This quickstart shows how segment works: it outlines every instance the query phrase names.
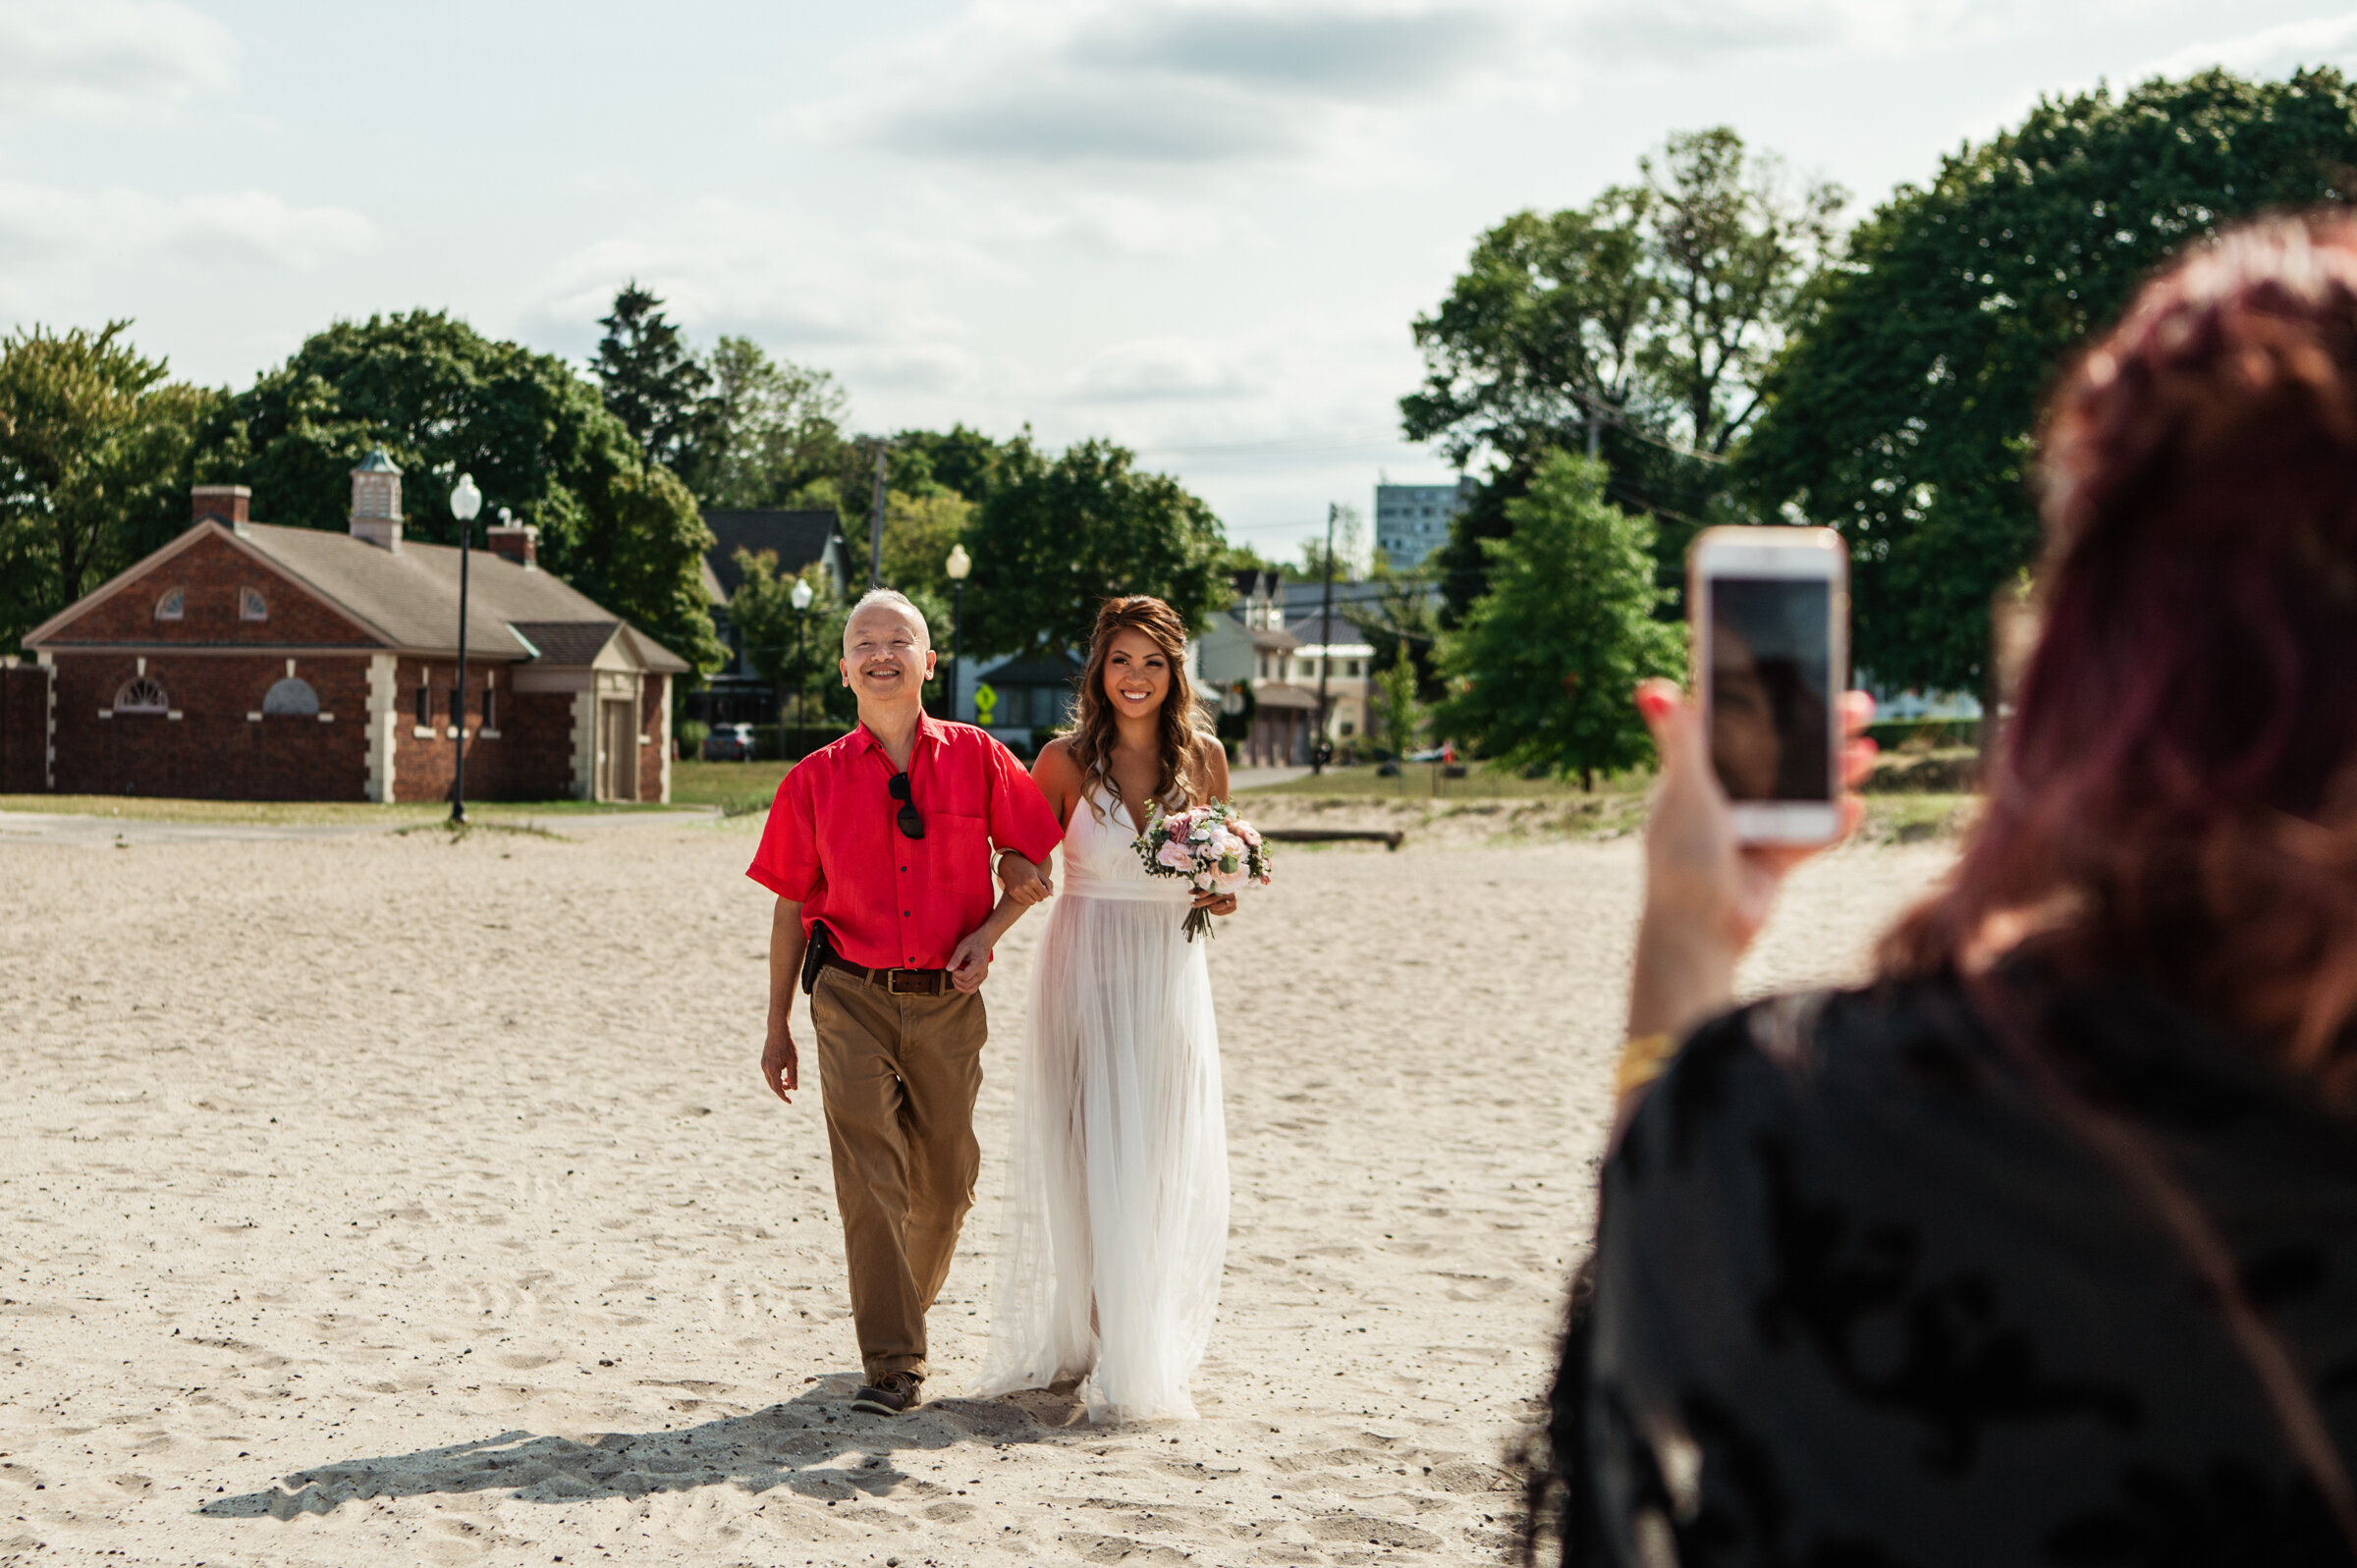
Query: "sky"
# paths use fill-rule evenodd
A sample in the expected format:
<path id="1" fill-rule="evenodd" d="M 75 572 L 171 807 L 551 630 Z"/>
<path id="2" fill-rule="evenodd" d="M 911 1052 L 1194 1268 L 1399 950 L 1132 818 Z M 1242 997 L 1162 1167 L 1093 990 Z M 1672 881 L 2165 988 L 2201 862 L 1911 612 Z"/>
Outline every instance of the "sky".
<path id="1" fill-rule="evenodd" d="M 1397 401 L 1421 378 L 1410 323 L 1443 297 L 1476 236 L 1515 210 L 1583 204 L 1674 131 L 1728 124 L 1802 179 L 1840 183 L 1853 218 L 2049 95 L 2223 64 L 2262 77 L 2316 63 L 2357 72 L 2357 11 L 2313 0 L 672 0 L 669 5 L 417 0 L 399 6 L 303 0 L 0 0 L 0 329 L 134 321 L 133 341 L 187 378 L 241 387 L 333 320 L 426 306 L 580 362 L 618 287 L 632 277 L 656 290 L 698 346 L 731 332 L 838 376 L 859 430 L 967 424 L 1004 437 L 1028 424 L 1046 445 L 1110 435 L 1207 498 L 1234 540 L 1288 557 L 1339 501 L 1370 513 L 1373 484 L 1449 479 L 1442 457 L 1399 440 Z"/>

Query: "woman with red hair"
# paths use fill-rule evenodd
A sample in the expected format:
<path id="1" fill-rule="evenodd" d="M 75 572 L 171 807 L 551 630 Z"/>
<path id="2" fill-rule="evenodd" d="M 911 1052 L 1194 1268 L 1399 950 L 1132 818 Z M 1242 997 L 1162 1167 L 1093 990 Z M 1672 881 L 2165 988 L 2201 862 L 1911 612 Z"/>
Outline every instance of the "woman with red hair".
<path id="1" fill-rule="evenodd" d="M 1737 846 L 1693 710 L 1659 685 L 1638 694 L 1664 755 L 1632 989 L 1622 1125 L 1604 1170 L 1597 1248 L 1579 1279 L 1532 1510 L 1570 1561 L 1626 1564 L 2308 1564 L 2357 1560 L 2357 223 L 2321 215 L 2253 224 L 2178 260 L 2061 379 L 2043 429 L 2041 635 L 1989 764 L 1986 807 L 1947 885 L 1886 938 L 1869 987 L 1730 1007 L 1735 961 L 1761 927 L 1789 857 Z"/>

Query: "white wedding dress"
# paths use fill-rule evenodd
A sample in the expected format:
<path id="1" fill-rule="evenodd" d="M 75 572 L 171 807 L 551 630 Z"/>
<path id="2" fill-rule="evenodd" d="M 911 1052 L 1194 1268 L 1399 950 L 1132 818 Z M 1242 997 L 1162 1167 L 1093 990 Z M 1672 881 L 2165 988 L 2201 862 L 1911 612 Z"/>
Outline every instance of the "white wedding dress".
<path id="1" fill-rule="evenodd" d="M 1063 845 L 1064 870 L 1037 963 L 1021 1061 L 982 1393 L 995 1394 L 1079 1378 L 1092 1421 L 1195 1416 L 1188 1383 L 1208 1344 L 1224 1265 L 1230 1196 L 1218 1041 L 1203 939 L 1189 944 L 1181 931 L 1192 892 L 1181 878 L 1149 876 L 1132 845 L 1136 830 L 1120 800 L 1099 784 L 1074 807 Z"/>

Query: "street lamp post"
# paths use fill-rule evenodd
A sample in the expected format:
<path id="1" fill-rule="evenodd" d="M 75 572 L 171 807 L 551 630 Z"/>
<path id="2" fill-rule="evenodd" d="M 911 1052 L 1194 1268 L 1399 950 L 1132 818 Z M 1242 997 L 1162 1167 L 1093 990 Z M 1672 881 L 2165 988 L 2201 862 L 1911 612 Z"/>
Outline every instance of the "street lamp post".
<path id="1" fill-rule="evenodd" d="M 795 745 L 799 746 L 806 724 L 806 671 L 803 661 L 807 613 L 814 597 L 813 591 L 807 579 L 797 579 L 790 594 L 790 601 L 797 616 L 795 669 Z"/>
<path id="2" fill-rule="evenodd" d="M 972 560 L 960 541 L 955 544 L 945 564 L 945 570 L 953 585 L 953 643 L 951 677 L 948 683 L 948 716 L 953 722 L 959 719 L 959 685 L 962 673 L 960 649 L 962 622 L 962 592 L 964 583 L 972 568 Z"/>
<path id="3" fill-rule="evenodd" d="M 451 512 L 459 523 L 461 554 L 461 585 L 458 638 L 458 679 L 452 709 L 455 758 L 452 824 L 465 825 L 464 781 L 466 748 L 466 632 L 471 522 L 479 512 L 483 497 L 469 475 L 462 473 L 450 496 Z"/>

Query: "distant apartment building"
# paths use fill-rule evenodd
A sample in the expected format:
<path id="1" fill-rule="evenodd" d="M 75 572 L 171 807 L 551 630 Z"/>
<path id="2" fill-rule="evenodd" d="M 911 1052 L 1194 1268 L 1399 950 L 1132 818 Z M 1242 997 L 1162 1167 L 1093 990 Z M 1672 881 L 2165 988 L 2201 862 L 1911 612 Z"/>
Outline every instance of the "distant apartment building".
<path id="1" fill-rule="evenodd" d="M 1447 539 L 1451 520 L 1467 503 L 1476 486 L 1468 477 L 1453 484 L 1429 485 L 1377 484 L 1375 495 L 1375 542 L 1394 569 L 1407 569 L 1423 564 Z"/>

